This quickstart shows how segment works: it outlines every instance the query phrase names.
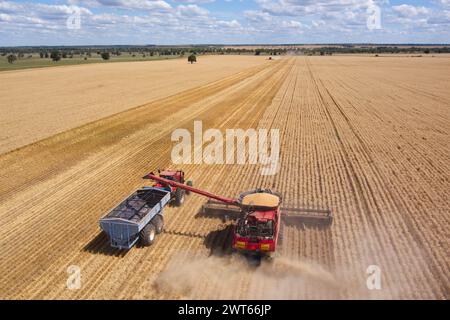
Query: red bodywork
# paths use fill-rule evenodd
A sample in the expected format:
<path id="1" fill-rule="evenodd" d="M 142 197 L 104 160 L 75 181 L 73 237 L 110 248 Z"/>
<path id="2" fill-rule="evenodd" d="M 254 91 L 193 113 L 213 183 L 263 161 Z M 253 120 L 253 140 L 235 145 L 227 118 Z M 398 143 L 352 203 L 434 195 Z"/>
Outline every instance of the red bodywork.
<path id="1" fill-rule="evenodd" d="M 280 218 L 280 207 L 267 209 L 263 208 L 258 208 L 258 210 L 242 206 L 238 200 L 217 195 L 198 189 L 186 185 L 179 182 L 174 179 L 165 179 L 166 171 L 162 171 L 159 177 L 151 173 L 143 178 L 155 180 L 159 186 L 170 186 L 173 188 L 180 188 L 217 200 L 226 204 L 241 207 L 242 217 L 238 218 L 233 229 L 233 236 L 232 247 L 240 251 L 258 253 L 266 253 L 275 252 L 279 233 Z"/>
<path id="2" fill-rule="evenodd" d="M 232 247 L 235 249 L 246 252 L 267 253 L 274 252 L 276 248 L 279 231 L 280 213 L 280 208 L 262 211 L 255 211 L 247 212 L 245 216 L 237 220 L 234 227 Z"/>
<path id="3" fill-rule="evenodd" d="M 166 170 L 159 172 L 159 176 L 164 179 L 167 180 L 174 181 L 183 184 L 184 182 L 184 172 L 180 170 L 172 170 L 168 169 L 170 170 Z M 170 191 L 173 195 L 178 187 L 174 186 L 173 186 L 169 184 L 162 181 L 156 181 L 156 183 L 152 186 L 154 187 L 164 189 Z"/>

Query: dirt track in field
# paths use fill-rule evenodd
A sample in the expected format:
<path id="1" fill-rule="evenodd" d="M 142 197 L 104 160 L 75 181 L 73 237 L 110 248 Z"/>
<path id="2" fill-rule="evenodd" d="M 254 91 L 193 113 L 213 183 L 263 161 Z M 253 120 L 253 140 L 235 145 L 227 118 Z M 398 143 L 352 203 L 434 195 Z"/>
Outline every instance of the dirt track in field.
<path id="1" fill-rule="evenodd" d="M 449 226 L 450 106 L 449 83 L 450 59 L 432 59 L 349 57 L 299 57 L 278 60 L 252 67 L 214 82 L 203 85 L 49 138 L 0 157 L 0 246 L 3 250 L 0 265 L 0 297 L 5 298 L 285 298 L 291 299 L 308 298 L 450 298 Z M 281 135 L 280 171 L 274 176 L 261 176 L 258 165 L 211 166 L 205 165 L 182 166 L 196 186 L 228 196 L 256 187 L 268 187 L 283 193 L 286 202 L 300 206 L 332 208 L 335 218 L 332 228 L 322 229 L 286 224 L 278 257 L 273 262 L 264 260 L 259 267 L 242 257 L 229 252 L 230 227 L 221 221 L 195 215 L 205 199 L 192 194 L 181 209 L 166 208 L 166 230 L 151 248 L 135 248 L 125 253 L 111 249 L 98 227 L 98 219 L 117 202 L 142 184 L 141 177 L 150 170 L 170 166 L 171 132 L 176 128 L 192 128 L 194 120 L 202 120 L 204 128 L 278 128 Z M 369 265 L 378 265 L 382 272 L 382 290 L 369 291 L 366 286 L 366 270 Z M 82 289 L 70 290 L 66 288 L 67 269 L 71 264 L 81 267 Z"/>

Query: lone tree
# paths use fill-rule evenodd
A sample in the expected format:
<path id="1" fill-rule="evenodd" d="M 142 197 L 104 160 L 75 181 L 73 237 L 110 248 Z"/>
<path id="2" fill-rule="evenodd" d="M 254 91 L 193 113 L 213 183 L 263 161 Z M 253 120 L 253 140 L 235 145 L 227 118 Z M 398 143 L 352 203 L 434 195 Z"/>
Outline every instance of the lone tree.
<path id="1" fill-rule="evenodd" d="M 188 62 L 190 62 L 192 64 L 197 61 L 196 59 L 196 55 L 194 54 L 192 54 L 188 56 Z"/>
<path id="2" fill-rule="evenodd" d="M 17 57 L 15 55 L 11 54 L 7 56 L 7 59 L 8 63 L 12 64 L 16 59 L 17 61 Z"/>
<path id="3" fill-rule="evenodd" d="M 56 51 L 52 51 L 50 55 L 50 57 L 53 61 L 57 61 L 61 60 L 61 54 L 60 52 L 55 50 Z"/>
<path id="4" fill-rule="evenodd" d="M 105 60 L 109 60 L 110 58 L 110 53 L 108 52 L 102 52 L 101 55 L 102 59 Z"/>

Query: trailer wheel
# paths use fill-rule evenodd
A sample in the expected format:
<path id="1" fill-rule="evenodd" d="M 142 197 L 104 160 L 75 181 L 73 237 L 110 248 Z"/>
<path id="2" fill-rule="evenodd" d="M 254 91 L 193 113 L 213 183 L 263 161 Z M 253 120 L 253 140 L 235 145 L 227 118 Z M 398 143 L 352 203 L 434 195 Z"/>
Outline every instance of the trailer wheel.
<path id="1" fill-rule="evenodd" d="M 151 223 L 148 223 L 142 230 L 140 233 L 140 235 L 141 241 L 144 246 L 149 246 L 153 244 L 155 240 L 156 234 L 156 230 L 155 226 Z"/>
<path id="2" fill-rule="evenodd" d="M 156 233 L 159 234 L 163 231 L 164 225 L 163 217 L 159 214 L 155 216 L 151 222 L 155 227 Z"/>
<path id="3" fill-rule="evenodd" d="M 177 206 L 181 206 L 183 204 L 184 200 L 184 190 L 180 189 L 182 188 L 177 188 L 175 196 L 175 205 Z"/>
<path id="4" fill-rule="evenodd" d="M 193 182 L 190 180 L 189 179 L 186 183 L 186 185 L 192 187 L 193 186 Z M 186 194 L 189 195 L 190 193 L 190 191 L 188 190 L 186 190 Z"/>

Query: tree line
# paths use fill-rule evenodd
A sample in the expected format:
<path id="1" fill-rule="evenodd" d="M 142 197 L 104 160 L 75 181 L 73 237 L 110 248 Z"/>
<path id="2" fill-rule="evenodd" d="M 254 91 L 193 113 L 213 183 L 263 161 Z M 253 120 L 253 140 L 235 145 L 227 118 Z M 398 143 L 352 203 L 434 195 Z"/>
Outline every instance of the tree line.
<path id="1" fill-rule="evenodd" d="M 429 54 L 450 53 L 450 46 L 445 45 L 441 46 L 389 46 L 385 45 L 381 46 L 369 45 L 370 46 L 356 45 L 341 45 L 310 47 L 303 47 L 299 45 L 288 45 L 277 48 L 255 48 L 239 46 L 229 47 L 211 45 L 207 46 L 142 46 L 125 46 L 69 47 L 4 47 L 0 48 L 0 56 L 7 56 L 8 63 L 14 63 L 17 59 L 31 58 L 33 54 L 38 53 L 40 58 L 45 59 L 50 59 L 56 62 L 62 59 L 73 58 L 77 56 L 86 60 L 94 56 L 100 57 L 104 60 L 108 60 L 114 56 L 118 57 L 123 54 L 127 54 L 132 57 L 173 56 L 185 56 L 209 54 L 215 54 L 224 55 L 228 54 L 265 55 L 275 56 L 276 55 L 294 54 L 309 55 L 331 55 L 336 53 L 345 54 L 394 54 L 398 53 L 409 54 Z"/>

